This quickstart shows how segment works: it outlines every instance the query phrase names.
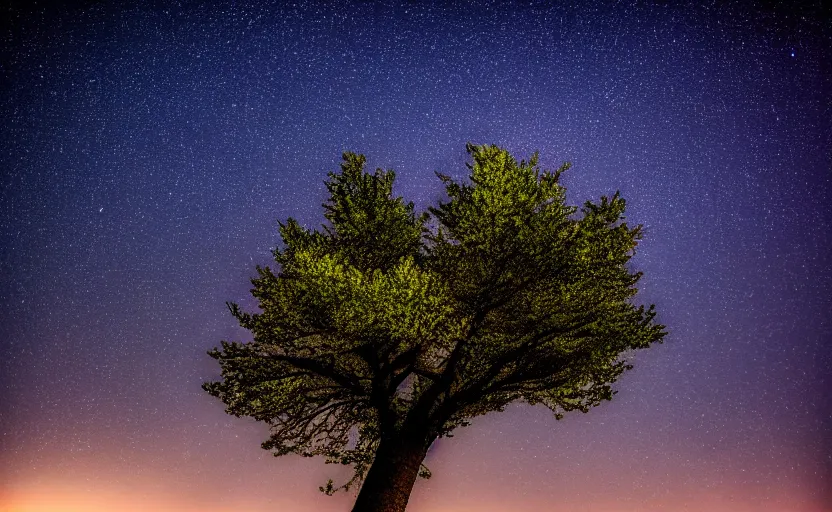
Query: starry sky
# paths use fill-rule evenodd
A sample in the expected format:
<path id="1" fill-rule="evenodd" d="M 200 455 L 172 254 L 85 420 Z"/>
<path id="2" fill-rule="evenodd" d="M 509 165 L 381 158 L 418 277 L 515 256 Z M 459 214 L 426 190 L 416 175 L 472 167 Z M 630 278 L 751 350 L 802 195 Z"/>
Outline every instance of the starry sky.
<path id="1" fill-rule="evenodd" d="M 434 445 L 426 459 L 435 477 L 417 482 L 408 512 L 584 511 L 591 512 L 818 512 L 832 510 L 832 36 L 829 13 L 817 3 L 770 2 L 755 8 L 718 2 L 620 2 L 553 2 L 432 4 L 420 2 L 154 2 L 3 3 L 0 61 L 0 512 L 109 511 L 349 511 L 354 495 L 324 496 L 316 487 L 348 473 L 319 459 L 275 458 L 259 447 L 267 427 L 230 416 L 199 385 L 218 376 L 218 365 L 204 353 L 224 339 L 247 339 L 225 308 L 225 300 L 252 306 L 248 280 L 279 242 L 275 223 L 292 215 L 308 226 L 321 225 L 325 173 L 337 169 L 343 150 L 367 154 L 370 166 L 397 170 L 396 190 L 422 209 L 444 196 L 434 171 L 465 177 L 465 142 L 498 144 L 523 159 L 538 149 L 543 167 L 574 163 L 563 179 L 571 205 L 619 190 L 628 201 L 628 221 L 645 225 L 646 234 L 632 265 L 645 273 L 639 298 L 656 306 L 669 331 L 665 344 L 637 353 L 612 402 L 557 422 L 547 409 L 518 405 L 483 418 Z"/>

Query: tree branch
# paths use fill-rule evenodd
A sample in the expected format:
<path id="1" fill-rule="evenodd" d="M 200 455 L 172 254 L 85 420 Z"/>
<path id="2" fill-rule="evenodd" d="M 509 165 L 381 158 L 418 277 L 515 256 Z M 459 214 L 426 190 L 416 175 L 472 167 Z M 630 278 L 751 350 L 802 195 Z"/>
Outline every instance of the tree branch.
<path id="1" fill-rule="evenodd" d="M 361 385 L 359 381 L 351 376 L 340 373 L 336 370 L 333 363 L 326 364 L 320 361 L 310 358 L 271 353 L 267 355 L 271 359 L 285 362 L 299 369 L 308 371 L 320 376 L 331 380 L 347 389 L 351 390 L 358 396 L 368 396 L 367 390 Z"/>
<path id="2" fill-rule="evenodd" d="M 436 419 L 440 425 L 453 415 L 459 408 L 464 407 L 471 399 L 479 399 L 485 394 L 504 390 L 502 385 L 512 383 L 509 379 L 516 379 L 516 383 L 534 380 L 533 376 L 529 375 L 529 371 L 514 371 L 505 376 L 506 382 L 500 381 L 499 386 L 495 380 L 510 362 L 514 361 L 520 354 L 527 353 L 535 347 L 556 336 L 561 336 L 585 327 L 595 320 L 595 315 L 591 314 L 583 317 L 577 324 L 573 323 L 570 327 L 549 329 L 539 332 L 524 342 L 505 352 L 489 364 L 489 369 L 485 375 L 446 400 L 437 412 Z M 541 375 L 538 379 L 544 378 L 548 375 Z M 549 375 L 555 373 L 548 369 Z"/>

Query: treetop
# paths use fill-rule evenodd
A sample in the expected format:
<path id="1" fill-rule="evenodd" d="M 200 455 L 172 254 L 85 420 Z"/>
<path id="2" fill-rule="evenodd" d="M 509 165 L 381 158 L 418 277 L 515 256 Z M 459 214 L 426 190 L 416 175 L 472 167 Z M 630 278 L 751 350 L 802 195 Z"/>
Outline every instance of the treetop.
<path id="1" fill-rule="evenodd" d="M 576 208 L 565 204 L 566 192 L 559 179 L 568 163 L 552 171 L 539 169 L 537 153 L 519 162 L 498 146 L 468 144 L 470 176 L 463 182 L 437 172 L 448 198 L 418 214 L 411 203 L 393 195 L 393 170 L 365 171 L 365 156 L 344 152 L 340 172 L 331 172 L 325 184 L 330 196 L 323 206 L 326 223 L 320 230 L 307 229 L 291 218 L 280 224 L 281 247 L 274 251 L 276 268 L 259 268 L 252 292 L 261 309 L 251 314 L 230 303 L 230 311 L 253 336 L 250 342 L 225 343 L 209 354 L 220 362 L 223 380 L 204 384 L 207 391 L 223 400 L 230 414 L 253 417 L 270 425 L 272 437 L 262 445 L 276 454 L 324 455 L 329 462 L 352 465 L 356 474 L 346 487 L 363 477 L 382 443 L 417 437 L 427 444 L 487 412 L 499 411 L 515 401 L 546 405 L 558 417 L 572 409 L 586 411 L 613 396 L 612 384 L 627 369 L 629 352 L 663 341 L 665 327 L 654 322 L 655 309 L 634 303 L 640 273 L 628 268 L 642 231 L 624 222 L 625 201 L 617 192 Z"/>

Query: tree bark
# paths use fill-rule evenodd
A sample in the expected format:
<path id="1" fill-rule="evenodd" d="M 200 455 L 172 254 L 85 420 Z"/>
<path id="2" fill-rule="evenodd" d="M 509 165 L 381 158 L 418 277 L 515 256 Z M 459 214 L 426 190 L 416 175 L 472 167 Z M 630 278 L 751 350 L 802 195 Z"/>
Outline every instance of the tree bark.
<path id="1" fill-rule="evenodd" d="M 369 469 L 355 503 L 352 512 L 404 512 L 412 489 L 418 476 L 420 466 L 432 441 L 423 436 L 406 437 L 405 435 L 380 441 L 373 463 Z"/>

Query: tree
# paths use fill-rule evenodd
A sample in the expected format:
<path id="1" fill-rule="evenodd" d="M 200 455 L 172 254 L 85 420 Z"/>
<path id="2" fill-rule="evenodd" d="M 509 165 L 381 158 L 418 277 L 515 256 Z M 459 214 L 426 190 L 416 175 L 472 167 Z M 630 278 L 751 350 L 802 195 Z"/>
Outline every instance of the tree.
<path id="1" fill-rule="evenodd" d="M 224 402 L 230 414 L 269 423 L 271 436 L 262 446 L 279 454 L 323 455 L 328 462 L 353 466 L 353 476 L 341 489 L 363 481 L 353 511 L 404 511 L 417 476 L 430 476 L 422 462 L 431 444 L 481 415 L 501 410 L 514 401 L 546 405 L 559 419 L 565 411 L 587 410 L 613 397 L 612 383 L 630 366 L 625 360 L 630 351 L 662 341 L 665 327 L 654 322 L 655 308 L 632 304 L 640 274 L 626 268 L 641 235 L 641 227 L 624 223 L 625 200 L 617 194 L 577 208 L 565 204 L 565 188 L 558 182 L 568 163 L 553 172 L 539 170 L 537 155 L 518 163 L 507 151 L 494 146 L 467 146 L 472 161 L 468 183 L 438 173 L 449 199 L 417 215 L 412 204 L 393 196 L 394 171 L 364 172 L 365 156 L 345 152 L 340 173 L 330 173 L 326 184 L 330 197 L 324 205 L 326 223 L 321 230 L 308 230 L 291 218 L 278 226 L 284 246 L 274 251 L 276 270 L 258 267 L 252 294 L 259 301 L 260 313 L 249 313 L 230 303 L 230 311 L 253 336 L 251 343 L 226 342 L 208 353 L 221 365 L 222 381 L 204 383 L 204 389 Z M 331 493 L 337 489 L 331 481 L 321 490 Z"/>

